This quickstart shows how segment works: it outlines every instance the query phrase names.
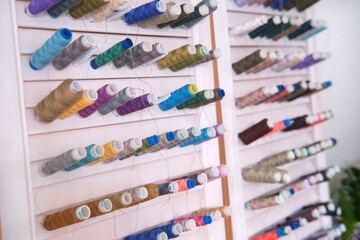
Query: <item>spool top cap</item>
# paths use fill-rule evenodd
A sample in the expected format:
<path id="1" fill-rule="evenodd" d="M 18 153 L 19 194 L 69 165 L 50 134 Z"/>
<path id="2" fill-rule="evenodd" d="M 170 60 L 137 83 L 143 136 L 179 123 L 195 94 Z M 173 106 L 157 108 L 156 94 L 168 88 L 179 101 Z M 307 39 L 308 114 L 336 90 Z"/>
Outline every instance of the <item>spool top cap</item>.
<path id="1" fill-rule="evenodd" d="M 204 5 L 203 5 L 198 8 L 198 9 L 201 16 L 205 16 L 205 15 L 209 14 L 209 10 L 208 6 Z"/>
<path id="2" fill-rule="evenodd" d="M 198 173 L 197 179 L 200 184 L 205 184 L 208 180 L 208 178 L 206 174 L 204 173 L 200 173 L 199 175 Z"/>
<path id="3" fill-rule="evenodd" d="M 213 8 L 217 7 L 218 3 L 218 1 L 216 0 L 209 0 L 209 5 Z"/>
<path id="4" fill-rule="evenodd" d="M 95 40 L 93 36 L 89 34 L 86 34 L 81 37 L 81 41 L 83 45 L 89 48 L 91 47 L 95 44 Z"/>
<path id="5" fill-rule="evenodd" d="M 172 193 L 178 192 L 179 188 L 178 184 L 175 182 L 170 182 L 168 186 L 169 190 L 169 191 L 174 192 Z"/>
<path id="6" fill-rule="evenodd" d="M 151 51 L 152 51 L 153 47 L 150 43 L 151 42 L 145 41 L 141 43 L 141 45 L 144 51 L 147 53 Z"/>
<path id="7" fill-rule="evenodd" d="M 121 44 L 124 50 L 126 50 L 132 47 L 133 45 L 133 43 L 131 39 L 129 38 L 127 38 L 121 42 Z"/>
<path id="8" fill-rule="evenodd" d="M 175 138 L 175 134 L 171 131 L 167 133 L 166 134 L 166 139 L 169 141 L 173 141 Z"/>
<path id="9" fill-rule="evenodd" d="M 305 226 L 308 222 L 307 219 L 303 218 L 301 218 L 299 222 L 301 226 Z"/>
<path id="10" fill-rule="evenodd" d="M 147 141 L 150 146 L 153 146 L 159 143 L 159 139 L 157 135 L 153 135 L 153 136 L 147 138 Z"/>
<path id="11" fill-rule="evenodd" d="M 137 149 L 143 146 L 141 145 L 143 144 L 140 138 L 134 137 L 136 138 L 132 138 L 129 142 L 130 147 L 133 149 Z"/>
<path id="12" fill-rule="evenodd" d="M 226 207 L 225 206 L 224 212 L 226 216 L 231 216 L 233 213 L 233 208 L 230 206 Z"/>
<path id="13" fill-rule="evenodd" d="M 165 2 L 161 0 L 159 1 L 158 1 L 156 5 L 157 9 L 161 12 L 165 12 L 167 8 Z"/>
<path id="14" fill-rule="evenodd" d="M 294 230 L 298 228 L 299 228 L 299 224 L 296 222 L 294 222 L 290 224 L 291 228 Z"/>
<path id="15" fill-rule="evenodd" d="M 198 93 L 198 89 L 196 85 L 194 84 L 189 84 L 189 85 L 188 89 L 191 94 L 194 95 L 197 93 Z"/>
<path id="16" fill-rule="evenodd" d="M 189 136 L 189 134 L 186 129 L 179 129 L 177 132 L 177 137 L 180 139 L 187 139 Z"/>
<path id="17" fill-rule="evenodd" d="M 214 98 L 214 94 L 213 90 L 209 89 L 205 90 L 204 91 L 204 95 L 207 100 Z"/>
<path id="18" fill-rule="evenodd" d="M 182 8 L 183 10 L 186 14 L 190 14 L 190 13 L 194 12 L 194 7 L 191 3 L 188 3 L 184 4 Z"/>
<path id="19" fill-rule="evenodd" d="M 209 54 L 209 51 L 207 47 L 206 46 L 202 46 L 200 49 L 200 53 L 203 55 L 205 55 Z"/>
<path id="20" fill-rule="evenodd" d="M 121 196 L 121 203 L 125 205 L 129 205 L 132 201 L 132 197 L 130 193 L 126 192 L 127 193 L 123 193 Z"/>
<path id="21" fill-rule="evenodd" d="M 196 184 L 195 180 L 191 179 L 187 180 L 187 185 L 188 189 L 191 189 L 195 187 L 196 185 Z"/>
<path id="22" fill-rule="evenodd" d="M 91 102 L 95 101 L 96 99 L 97 101 L 98 95 L 96 91 L 92 89 L 87 89 L 89 90 L 84 91 L 84 96 L 86 99 L 87 100 Z"/>
<path id="23" fill-rule="evenodd" d="M 219 124 L 216 128 L 217 132 L 220 134 L 224 134 L 226 132 L 226 128 L 225 125 L 221 124 Z"/>
<path id="24" fill-rule="evenodd" d="M 183 228 L 182 228 L 181 224 L 177 223 L 173 225 L 172 228 L 172 233 L 175 235 L 179 235 L 183 232 Z"/>
<path id="25" fill-rule="evenodd" d="M 215 58 L 217 59 L 221 57 L 222 55 L 221 49 L 217 48 L 212 51 L 212 52 Z"/>
<path id="26" fill-rule="evenodd" d="M 98 158 L 104 155 L 105 151 L 103 147 L 104 146 L 98 145 L 94 145 L 91 149 L 91 154 L 94 158 Z"/>
<path id="27" fill-rule="evenodd" d="M 195 220 L 191 219 L 185 221 L 185 225 L 188 230 L 192 230 L 196 228 L 196 224 Z"/>
<path id="28" fill-rule="evenodd" d="M 170 11 L 171 11 L 173 15 L 177 15 L 177 16 L 181 14 L 181 9 L 179 4 L 175 4 L 171 7 Z"/>
<path id="29" fill-rule="evenodd" d="M 207 132 L 208 136 L 212 138 L 216 136 L 216 131 L 213 127 L 209 127 L 208 129 L 207 127 Z"/>
<path id="30" fill-rule="evenodd" d="M 212 219 L 211 216 L 204 216 L 203 219 L 204 224 L 207 224 L 205 225 L 210 224 L 212 223 Z"/>
<path id="31" fill-rule="evenodd" d="M 161 42 L 157 44 L 156 47 L 157 51 L 161 54 L 162 54 L 166 53 L 166 49 L 167 51 L 165 44 Z"/>
<path id="32" fill-rule="evenodd" d="M 61 28 L 63 29 L 60 29 L 60 33 L 63 38 L 67 39 L 71 39 L 72 37 L 72 33 L 69 29 L 65 28 Z"/>
<path id="33" fill-rule="evenodd" d="M 221 90 L 218 90 L 218 96 L 221 98 L 225 97 L 225 91 L 223 89 L 219 89 Z"/>
<path id="34" fill-rule="evenodd" d="M 166 233 L 164 232 L 162 232 L 158 234 L 157 239 L 158 240 L 168 240 L 168 237 Z"/>
<path id="35" fill-rule="evenodd" d="M 277 86 L 279 91 L 277 92 L 281 92 L 285 91 L 285 86 L 283 85 L 279 85 Z"/>

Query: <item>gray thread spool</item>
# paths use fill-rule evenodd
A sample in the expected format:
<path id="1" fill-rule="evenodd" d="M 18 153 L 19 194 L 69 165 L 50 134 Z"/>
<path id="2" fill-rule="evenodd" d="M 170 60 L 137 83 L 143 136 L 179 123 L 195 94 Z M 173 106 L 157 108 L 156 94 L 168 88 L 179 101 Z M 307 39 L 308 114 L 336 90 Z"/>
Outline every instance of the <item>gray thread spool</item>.
<path id="1" fill-rule="evenodd" d="M 202 61 L 199 61 L 201 62 L 195 64 L 194 66 L 197 65 L 204 63 L 220 58 L 222 56 L 221 49 L 215 48 L 217 49 L 211 50 L 210 49 L 209 53 L 206 58 Z"/>
<path id="2" fill-rule="evenodd" d="M 44 177 L 44 176 L 48 176 L 53 174 L 66 168 L 76 163 L 80 160 L 86 157 L 87 153 L 85 148 L 81 147 L 79 148 L 72 149 L 64 153 L 45 163 L 40 166 L 39 170 L 39 174 Z"/>
<path id="3" fill-rule="evenodd" d="M 141 43 L 128 50 L 123 54 L 116 58 L 112 61 L 113 64 L 109 66 L 115 67 L 113 68 L 118 69 L 130 63 L 152 51 L 152 46 L 149 42 L 145 41 Z"/>
<path id="4" fill-rule="evenodd" d="M 189 136 L 189 134 L 187 130 L 185 129 L 179 129 L 174 132 L 175 136 L 175 138 L 170 144 L 174 143 L 174 144 L 184 140 L 188 138 Z M 166 145 L 165 145 L 159 148 L 152 152 L 156 152 L 166 148 L 170 145 L 168 144 Z"/>
<path id="5" fill-rule="evenodd" d="M 60 54 L 55 57 L 52 61 L 52 65 L 58 70 L 62 70 L 64 69 L 82 55 L 86 52 L 94 45 L 95 41 L 95 40 L 91 35 L 87 34 L 80 37 L 60 52 Z"/>
<path id="6" fill-rule="evenodd" d="M 134 98 L 136 94 L 135 90 L 131 87 L 126 87 L 118 92 L 111 100 L 111 101 L 107 103 L 98 110 L 98 113 L 102 115 L 105 115 L 111 112 L 117 108 L 121 106 Z"/>
<path id="7" fill-rule="evenodd" d="M 176 143 L 171 143 L 173 144 L 168 145 L 167 149 L 170 149 L 175 147 L 181 144 L 191 140 L 197 137 L 201 134 L 201 129 L 198 127 L 192 127 L 188 129 L 187 130 L 188 134 L 188 138 L 186 138 L 186 139 Z"/>
<path id="8" fill-rule="evenodd" d="M 243 169 L 242 174 L 244 180 L 254 182 L 274 183 L 278 183 L 282 181 L 283 176 L 283 171 L 287 171 L 273 168 L 270 169 L 268 168 L 257 167 L 253 167 L 255 168 L 247 168 Z"/>
<path id="9" fill-rule="evenodd" d="M 161 56 L 166 53 L 166 47 L 164 43 L 155 43 L 157 44 L 153 44 L 152 49 L 150 52 L 140 57 L 135 60 L 128 63 L 127 66 L 131 69 L 135 68 L 144 64 L 152 60 Z"/>
<path id="10" fill-rule="evenodd" d="M 286 164 L 292 162 L 294 159 L 295 161 L 295 154 L 291 151 L 285 151 L 280 153 L 279 153 L 266 158 L 260 161 L 258 165 L 262 167 L 274 167 Z"/>
<path id="11" fill-rule="evenodd" d="M 163 195 L 169 194 L 177 192 L 179 188 L 177 183 L 175 182 L 168 182 L 170 183 L 159 184 L 158 186 L 159 190 L 159 194 L 160 196 Z"/>
<path id="12" fill-rule="evenodd" d="M 166 5 L 166 11 L 162 14 L 139 23 L 140 27 L 145 28 L 149 28 L 156 27 L 156 25 L 164 23 L 178 19 L 181 13 L 181 10 L 180 5 L 177 4 L 173 2 L 168 2 Z"/>
<path id="13" fill-rule="evenodd" d="M 107 164 L 112 162 L 132 153 L 142 147 L 142 140 L 139 138 L 132 138 L 130 139 L 129 139 L 123 143 L 124 147 L 122 151 L 115 155 L 101 162 L 104 164 Z"/>

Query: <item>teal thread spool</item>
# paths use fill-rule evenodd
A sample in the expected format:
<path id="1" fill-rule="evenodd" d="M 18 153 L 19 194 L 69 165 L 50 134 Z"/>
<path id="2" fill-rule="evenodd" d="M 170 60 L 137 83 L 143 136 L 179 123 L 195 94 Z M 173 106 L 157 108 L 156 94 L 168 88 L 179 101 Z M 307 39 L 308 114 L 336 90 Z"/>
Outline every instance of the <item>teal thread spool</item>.
<path id="1" fill-rule="evenodd" d="M 204 5 L 197 7 L 194 8 L 194 12 L 193 12 L 186 17 L 170 25 L 171 28 L 175 28 L 197 19 L 206 16 L 208 13 L 209 15 L 209 10 L 208 6 Z"/>
<path id="2" fill-rule="evenodd" d="M 201 129 L 201 135 L 196 138 L 185 142 L 186 143 L 180 144 L 180 147 L 185 147 L 196 143 L 200 143 L 204 141 L 209 140 L 214 137 L 215 137 L 216 133 L 216 130 L 212 127 L 207 127 L 209 128 L 205 128 Z"/>
<path id="3" fill-rule="evenodd" d="M 204 90 L 200 92 L 197 93 L 194 97 L 183 103 L 175 107 L 179 110 L 183 110 L 181 109 L 187 108 L 194 105 L 200 104 L 213 98 L 214 98 L 214 91 L 211 89 L 207 89 L 209 90 Z"/>
<path id="4" fill-rule="evenodd" d="M 104 155 L 105 151 L 103 147 L 104 146 L 98 145 L 93 144 L 91 145 L 90 145 L 85 148 L 87 153 L 86 157 L 82 159 L 76 163 L 64 169 L 66 171 L 72 171 L 82 166 L 86 165 L 90 163 L 98 160 Z"/>
<path id="5" fill-rule="evenodd" d="M 104 52 L 98 56 L 90 62 L 91 67 L 95 70 L 104 65 L 110 62 L 117 57 L 124 53 L 125 51 L 133 46 L 133 43 L 131 39 L 127 38 L 126 39 L 116 44 L 109 49 Z"/>
<path id="6" fill-rule="evenodd" d="M 192 21 L 188 22 L 184 24 L 187 28 L 191 28 L 192 27 L 206 17 L 212 13 L 216 10 L 218 5 L 218 1 L 216 0 L 203 0 L 203 1 L 196 5 L 195 8 L 198 7 L 205 5 L 208 7 L 209 11 L 209 13 L 204 16 L 198 18 Z"/>
<path id="7" fill-rule="evenodd" d="M 175 72 L 179 71 L 187 67 L 194 65 L 199 62 L 205 59 L 209 53 L 209 51 L 207 47 L 200 44 L 198 44 L 194 47 L 196 47 L 196 53 L 183 61 L 174 65 L 169 67 L 169 69 Z"/>
<path id="8" fill-rule="evenodd" d="M 214 102 L 221 101 L 225 96 L 225 92 L 224 90 L 220 88 L 215 88 L 217 89 L 213 89 L 214 96 L 213 98 L 203 102 L 195 105 L 189 106 L 189 108 L 195 108 L 209 104 Z"/>
<path id="9" fill-rule="evenodd" d="M 141 147 L 137 150 L 127 155 L 122 158 L 121 159 L 121 160 L 126 159 L 132 156 L 136 155 L 141 152 L 147 149 L 148 149 L 153 146 L 158 144 L 159 142 L 159 137 L 157 135 L 153 135 L 153 136 L 143 139 L 142 140 L 142 147 Z"/>

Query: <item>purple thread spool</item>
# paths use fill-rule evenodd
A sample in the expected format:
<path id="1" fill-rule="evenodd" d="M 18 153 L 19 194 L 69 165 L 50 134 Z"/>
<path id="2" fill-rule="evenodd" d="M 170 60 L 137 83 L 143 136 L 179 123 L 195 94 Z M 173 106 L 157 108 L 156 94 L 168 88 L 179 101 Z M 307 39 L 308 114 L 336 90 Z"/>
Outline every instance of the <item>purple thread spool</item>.
<path id="1" fill-rule="evenodd" d="M 25 13 L 26 13 L 31 16 L 33 16 L 45 11 L 60 1 L 61 0 L 33 0 L 33 1 L 29 3 L 29 4 L 25 9 Z"/>
<path id="2" fill-rule="evenodd" d="M 271 70 L 276 71 L 277 69 L 282 67 L 294 60 L 294 54 L 292 53 L 287 55 L 286 55 L 280 62 L 276 64 L 271 67 Z"/>
<path id="3" fill-rule="evenodd" d="M 116 85 L 112 84 L 108 84 L 104 86 L 97 91 L 98 95 L 98 99 L 91 105 L 83 109 L 78 112 L 78 115 L 84 118 L 88 117 L 112 99 L 118 91 Z"/>
<path id="4" fill-rule="evenodd" d="M 152 93 L 148 93 L 133 99 L 121 106 L 115 110 L 113 112 L 115 116 L 119 115 L 121 116 L 129 114 L 133 112 L 141 110 L 152 106 L 157 102 L 156 99 L 157 99 L 155 95 Z"/>
<path id="5" fill-rule="evenodd" d="M 290 68 L 291 70 L 300 69 L 304 68 L 305 67 L 312 62 L 315 61 L 314 56 L 315 55 L 311 54 L 307 56 L 306 56 L 303 61 L 300 62 L 296 64 Z"/>
<path id="6" fill-rule="evenodd" d="M 250 0 L 234 0 L 236 4 L 240 7 L 242 7 L 247 4 Z"/>

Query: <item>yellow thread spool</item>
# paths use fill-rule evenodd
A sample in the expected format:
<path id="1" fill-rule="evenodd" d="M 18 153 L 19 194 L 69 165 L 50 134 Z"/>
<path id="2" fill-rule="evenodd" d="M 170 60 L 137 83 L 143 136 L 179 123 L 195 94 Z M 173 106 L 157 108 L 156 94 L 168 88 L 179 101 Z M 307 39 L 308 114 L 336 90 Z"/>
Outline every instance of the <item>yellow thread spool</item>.
<path id="1" fill-rule="evenodd" d="M 124 146 L 122 142 L 118 140 L 114 140 L 110 142 L 109 142 L 104 145 L 103 145 L 105 152 L 103 156 L 98 160 L 90 163 L 88 165 L 92 166 L 108 158 L 109 158 L 123 150 Z"/>
<path id="2" fill-rule="evenodd" d="M 163 58 L 157 61 L 156 63 L 159 68 L 162 69 L 169 67 L 183 61 L 188 58 L 195 54 L 196 54 L 196 50 L 195 46 L 190 44 L 187 44 L 183 46 L 172 51 L 167 55 Z"/>
<path id="3" fill-rule="evenodd" d="M 64 119 L 68 117 L 86 107 L 94 103 L 98 97 L 98 95 L 96 91 L 92 89 L 88 89 L 90 90 L 85 90 L 83 91 L 83 95 L 81 99 L 77 101 L 77 102 L 64 112 L 57 118 L 61 119 Z"/>

